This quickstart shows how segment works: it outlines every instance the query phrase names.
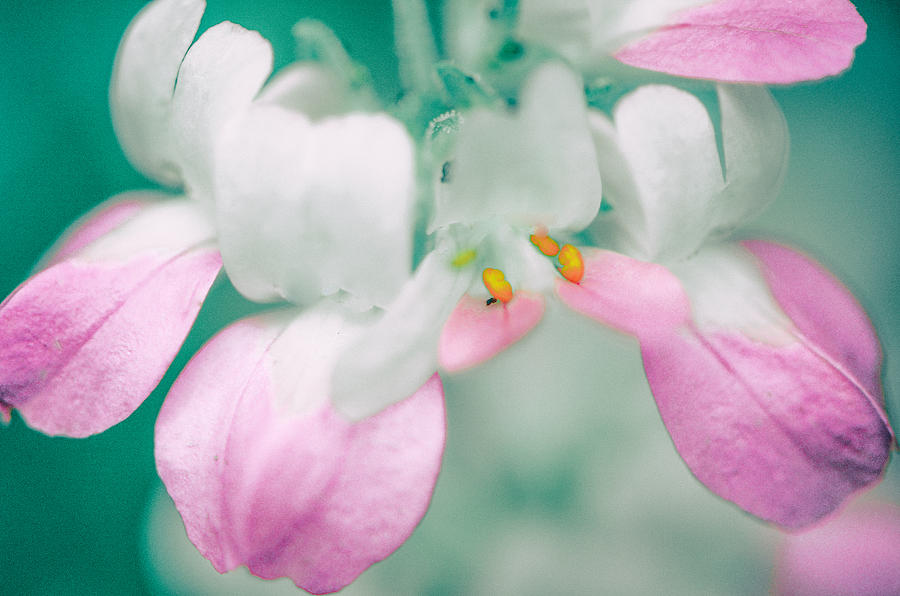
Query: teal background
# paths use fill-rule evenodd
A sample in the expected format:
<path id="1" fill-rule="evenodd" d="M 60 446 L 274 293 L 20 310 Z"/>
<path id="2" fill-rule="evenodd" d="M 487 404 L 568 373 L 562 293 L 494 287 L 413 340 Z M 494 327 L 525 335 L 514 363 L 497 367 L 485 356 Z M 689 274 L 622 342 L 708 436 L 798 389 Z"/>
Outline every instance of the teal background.
<path id="1" fill-rule="evenodd" d="M 787 118 L 792 138 L 791 165 L 781 197 L 747 232 L 787 241 L 812 253 L 847 283 L 868 310 L 880 333 L 886 356 L 886 387 L 890 414 L 900 413 L 900 166 L 900 10 L 896 3 L 870 0 L 856 4 L 869 25 L 869 37 L 850 72 L 832 80 L 774 90 Z M 82 3 L 52 2 L 4 2 L 0 9 L 0 294 L 7 295 L 27 276 L 33 264 L 71 221 L 111 195 L 152 185 L 131 168 L 118 147 L 109 118 L 106 89 L 118 40 L 142 2 Z M 28 429 L 16 416 L 9 427 L 0 429 L 0 554 L 0 594 L 145 594 L 153 587 L 142 564 L 142 534 L 148 498 L 157 485 L 152 452 L 153 421 L 174 374 L 170 371 L 157 391 L 126 421 L 103 434 L 86 440 L 49 438 Z M 260 31 L 275 44 L 277 68 L 291 58 L 290 25 L 304 16 L 322 19 L 344 40 L 351 55 L 371 68 L 379 94 L 392 99 L 399 91 L 391 48 L 390 2 L 212 1 L 200 29 L 226 19 Z M 226 283 L 218 283 L 172 370 L 180 370 L 188 358 L 223 322 L 248 310 Z M 566 498 L 566 470 L 552 482 L 539 486 L 509 484 L 507 498 L 558 504 Z M 429 590 L 451 593 L 463 585 L 459 563 Z M 891 475 L 881 493 L 891 499 L 900 484 Z M 564 523 L 577 523 L 578 508 L 567 508 Z M 741 567 L 740 561 L 730 561 L 727 568 Z M 441 486 L 453 481 L 447 472 Z"/>

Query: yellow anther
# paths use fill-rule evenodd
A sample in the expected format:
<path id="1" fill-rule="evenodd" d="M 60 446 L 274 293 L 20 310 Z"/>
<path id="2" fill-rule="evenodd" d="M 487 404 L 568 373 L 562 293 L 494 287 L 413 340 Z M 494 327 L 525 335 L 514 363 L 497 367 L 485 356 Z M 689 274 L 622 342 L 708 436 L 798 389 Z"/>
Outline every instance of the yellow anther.
<path id="1" fill-rule="evenodd" d="M 556 256 L 559 252 L 559 246 L 557 242 L 545 234 L 535 233 L 530 236 L 531 242 L 545 255 L 551 257 Z"/>
<path id="2" fill-rule="evenodd" d="M 451 262 L 452 266 L 456 268 L 461 268 L 467 265 L 473 261 L 476 257 L 477 253 L 475 249 L 468 249 L 458 253 Z"/>
<path id="3" fill-rule="evenodd" d="M 488 291 L 495 300 L 504 303 L 508 303 L 513 297 L 513 292 L 510 283 L 506 281 L 504 273 L 498 269 L 490 268 L 485 268 L 482 274 L 483 283 Z"/>
<path id="4" fill-rule="evenodd" d="M 584 262 L 579 250 L 575 247 L 569 244 L 565 244 L 561 249 L 558 256 L 558 260 L 560 264 L 559 273 L 568 280 L 574 283 L 580 282 L 584 273 Z"/>

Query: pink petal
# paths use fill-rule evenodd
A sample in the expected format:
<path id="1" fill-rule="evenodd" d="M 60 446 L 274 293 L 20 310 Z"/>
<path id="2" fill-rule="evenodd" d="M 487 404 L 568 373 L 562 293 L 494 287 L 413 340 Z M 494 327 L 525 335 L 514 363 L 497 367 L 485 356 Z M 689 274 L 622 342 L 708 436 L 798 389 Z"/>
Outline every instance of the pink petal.
<path id="1" fill-rule="evenodd" d="M 108 200 L 94 209 L 70 227 L 64 235 L 48 253 L 49 260 L 39 268 L 45 268 L 63 261 L 67 259 L 94 241 L 110 232 L 138 213 L 142 207 L 147 205 L 147 201 L 141 197 L 142 193 L 136 193 Z"/>
<path id="2" fill-rule="evenodd" d="M 816 79 L 837 74 L 847 68 L 853 60 L 854 48 L 865 40 L 867 26 L 851 3 L 844 0 L 723 0 L 678 13 L 668 25 L 625 46 L 615 53 L 615 58 L 629 65 L 676 75 L 732 82 L 785 83 Z"/>
<path id="3" fill-rule="evenodd" d="M 786 329 L 788 341 L 773 344 L 727 327 L 701 327 L 691 319 L 686 292 L 678 290 L 678 279 L 659 267 L 605 251 L 585 251 L 587 271 L 579 285 L 560 283 L 557 293 L 569 306 L 604 323 L 635 335 L 640 341 L 645 370 L 663 420 L 678 451 L 697 478 L 711 490 L 757 516 L 791 528 L 807 525 L 834 511 L 850 494 L 879 479 L 888 457 L 892 433 L 866 391 L 814 343 L 792 329 Z M 728 296 L 728 288 L 716 287 L 716 296 Z"/>
<path id="4" fill-rule="evenodd" d="M 887 423 L 883 400 L 873 398 L 883 395 L 880 376 L 882 356 L 880 344 L 874 328 L 856 299 L 839 281 L 820 265 L 804 255 L 781 245 L 759 240 L 743 242 L 744 246 L 759 260 L 770 289 L 780 306 L 804 336 L 826 354 L 873 397 L 872 402 Z"/>
<path id="5" fill-rule="evenodd" d="M 157 469 L 184 520 L 190 539 L 221 573 L 243 564 L 261 578 L 290 577 L 297 585 L 315 594 L 340 590 L 372 564 L 388 556 L 406 540 L 427 509 L 439 469 L 445 434 L 442 386 L 436 374 L 411 397 L 355 424 L 335 413 L 326 396 L 333 362 L 346 341 L 335 328 L 310 326 L 319 315 L 307 313 L 291 323 L 283 314 L 251 318 L 232 325 L 215 337 L 190 362 L 172 388 L 161 411 L 156 428 Z M 287 379 L 279 363 L 294 356 L 289 367 L 300 381 Z M 307 405 L 298 409 L 294 393 Z"/>
<path id="6" fill-rule="evenodd" d="M 455 372 L 484 362 L 525 336 L 541 319 L 544 309 L 544 299 L 539 295 L 518 291 L 508 304 L 498 303 L 487 305 L 484 300 L 467 295 L 462 298 L 444 326 L 439 342 L 438 357 L 440 365 L 448 371 Z"/>
<path id="7" fill-rule="evenodd" d="M 140 206 L 140 213 L 126 220 L 123 215 L 133 209 L 133 204 L 112 205 L 72 234 L 60 251 L 70 255 L 27 280 L 0 305 L 0 400 L 5 408 L 16 407 L 29 425 L 48 434 L 82 437 L 102 431 L 126 418 L 156 386 L 181 345 L 221 265 L 217 251 L 206 242 L 193 244 L 191 236 L 166 237 L 170 230 L 159 229 L 159 217 L 175 216 L 194 207 L 175 203 L 161 207 Z M 150 242 L 158 236 L 163 246 L 157 248 Z"/>
<path id="8" fill-rule="evenodd" d="M 776 567 L 775 593 L 780 595 L 803 596 L 835 595 L 858 596 L 886 596 L 900 594 L 900 509 L 890 504 L 862 503 L 854 506 L 836 519 L 802 534 L 787 537 Z"/>

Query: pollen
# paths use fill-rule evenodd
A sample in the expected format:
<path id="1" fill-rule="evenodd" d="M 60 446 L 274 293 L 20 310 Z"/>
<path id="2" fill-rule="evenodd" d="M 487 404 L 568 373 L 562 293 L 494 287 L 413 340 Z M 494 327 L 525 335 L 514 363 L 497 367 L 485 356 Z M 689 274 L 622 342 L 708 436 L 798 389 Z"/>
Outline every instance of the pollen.
<path id="1" fill-rule="evenodd" d="M 538 232 L 531 235 L 530 238 L 531 242 L 545 255 L 551 257 L 556 256 L 559 252 L 559 246 L 557 242 L 544 233 Z"/>
<path id="2" fill-rule="evenodd" d="M 452 266 L 456 268 L 461 268 L 467 265 L 473 261 L 477 255 L 477 251 L 474 249 L 469 249 L 460 252 L 455 256 L 451 262 Z"/>
<path id="3" fill-rule="evenodd" d="M 558 259 L 560 266 L 558 269 L 561 275 L 571 282 L 576 283 L 580 282 L 584 274 L 584 262 L 580 251 L 575 247 L 569 244 L 565 244 L 559 252 Z"/>
<path id="4" fill-rule="evenodd" d="M 484 285 L 494 300 L 506 304 L 513 298 L 513 292 L 510 283 L 506 280 L 503 272 L 497 269 L 491 268 L 487 268 L 483 270 L 482 277 Z"/>

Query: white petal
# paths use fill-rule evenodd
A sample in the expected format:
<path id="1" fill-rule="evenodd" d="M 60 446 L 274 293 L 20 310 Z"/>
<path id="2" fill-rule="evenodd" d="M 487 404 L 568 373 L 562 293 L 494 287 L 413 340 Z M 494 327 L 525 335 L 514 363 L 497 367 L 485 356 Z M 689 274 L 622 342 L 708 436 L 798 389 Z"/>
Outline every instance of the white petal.
<path id="1" fill-rule="evenodd" d="M 304 62 L 293 64 L 279 70 L 275 76 L 265 85 L 258 98 L 258 103 L 272 103 L 302 113 L 313 121 L 351 111 L 355 108 L 375 107 L 376 103 L 368 93 L 352 92 L 348 85 L 335 73 L 316 63 Z"/>
<path id="2" fill-rule="evenodd" d="M 456 268 L 451 265 L 452 256 L 440 249 L 429 254 L 385 313 L 353 344 L 345 351 L 338 362 L 332 382 L 333 388 L 332 399 L 337 410 L 354 419 L 361 419 L 401 400 L 425 382 L 437 369 L 437 349 L 439 336 L 444 323 L 470 284 L 475 274 L 475 267 Z"/>
<path id="3" fill-rule="evenodd" d="M 601 200 L 601 187 L 595 152 L 588 130 L 586 107 L 580 79 L 562 65 L 554 63 L 542 67 L 527 81 L 521 92 L 519 110 L 513 115 L 482 109 L 474 110 L 464 117 L 456 147 L 450 182 L 442 187 L 445 192 L 439 195 L 437 213 L 432 227 L 440 227 L 459 222 L 472 223 L 497 219 L 510 224 L 527 227 L 542 225 L 550 228 L 576 230 L 583 228 L 596 216 Z"/>
<path id="4" fill-rule="evenodd" d="M 191 195 L 200 198 L 209 198 L 211 194 L 213 149 L 225 123 L 250 105 L 272 68 L 272 50 L 269 42 L 256 33 L 229 22 L 223 22 L 207 30 L 189 50 L 179 72 L 172 105 L 172 127 L 183 179 Z"/>
<path id="5" fill-rule="evenodd" d="M 712 124 L 703 105 L 692 94 L 667 86 L 652 85 L 642 87 L 622 99 L 615 109 L 616 136 L 612 139 L 610 130 L 595 122 L 594 132 L 598 137 L 598 150 L 617 147 L 630 169 L 632 184 L 620 183 L 617 189 L 607 189 L 607 195 L 627 238 L 624 250 L 633 256 L 656 261 L 675 260 L 689 256 L 697 250 L 714 224 L 711 205 L 720 195 L 724 186 Z M 613 151 L 599 155 L 601 172 L 605 176 L 621 166 L 621 158 Z M 623 191 L 622 196 L 614 196 L 609 190 Z"/>
<path id="6" fill-rule="evenodd" d="M 206 4 L 201 0 L 158 0 L 147 5 L 135 18 L 124 35 L 116 55 L 110 87 L 110 101 L 113 124 L 119 141 L 132 164 L 147 176 L 164 184 L 175 186 L 182 182 L 175 155 L 169 120 L 173 91 L 177 75 L 184 56 L 196 33 Z"/>
<path id="7" fill-rule="evenodd" d="M 413 185 L 412 143 L 402 125 L 384 114 L 352 114 L 311 123 L 304 115 L 273 105 L 258 105 L 223 136 L 217 168 L 217 214 L 221 248 L 227 272 L 238 289 L 252 300 L 286 299 L 300 304 L 343 290 L 367 304 L 387 305 L 410 274 Z"/>
<path id="8" fill-rule="evenodd" d="M 723 181 L 712 125 L 705 109 L 697 99 L 688 93 L 667 86 L 646 86 L 625 97 L 615 109 L 615 127 L 599 113 L 591 114 L 591 123 L 607 198 L 616 210 L 605 218 L 613 227 L 611 240 L 621 250 L 639 258 L 668 262 L 674 262 L 691 256 L 704 242 L 725 236 L 766 207 L 776 196 L 785 172 L 789 139 L 783 116 L 766 88 L 720 84 L 719 93 L 726 174 Z"/>
<path id="9" fill-rule="evenodd" d="M 714 221 L 717 235 L 724 236 L 733 229 L 757 215 L 776 198 L 786 171 L 789 145 L 787 126 L 782 112 L 766 88 L 746 85 L 718 85 L 718 94 L 721 112 L 726 184 L 722 198 L 715 205 Z"/>

